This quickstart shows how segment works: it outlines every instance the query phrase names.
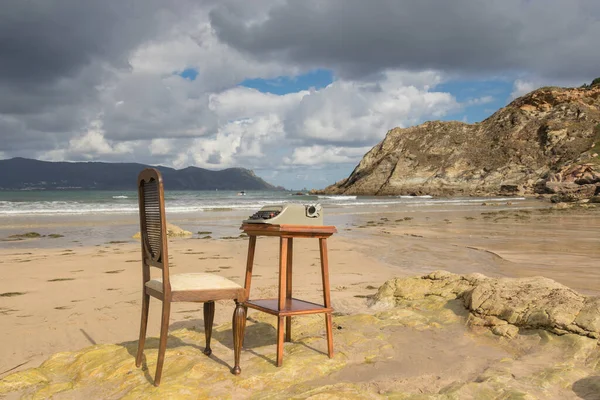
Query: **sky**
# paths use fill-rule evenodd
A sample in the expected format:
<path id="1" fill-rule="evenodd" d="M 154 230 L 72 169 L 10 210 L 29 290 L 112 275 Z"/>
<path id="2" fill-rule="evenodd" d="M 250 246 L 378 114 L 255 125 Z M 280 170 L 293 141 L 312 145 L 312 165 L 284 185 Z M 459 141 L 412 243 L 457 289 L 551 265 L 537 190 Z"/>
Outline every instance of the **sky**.
<path id="1" fill-rule="evenodd" d="M 515 98 L 544 85 L 579 86 L 600 76 L 600 1 L 594 0 L 297 0 L 4 0 L 0 12 L 0 158 L 25 157 L 53 161 L 135 162 L 179 168 L 194 166 L 216 170 L 232 167 L 248 168 L 269 182 L 289 189 L 322 188 L 348 176 L 362 157 L 393 128 L 412 126 L 430 120 L 458 120 L 471 123 L 483 120 Z"/>

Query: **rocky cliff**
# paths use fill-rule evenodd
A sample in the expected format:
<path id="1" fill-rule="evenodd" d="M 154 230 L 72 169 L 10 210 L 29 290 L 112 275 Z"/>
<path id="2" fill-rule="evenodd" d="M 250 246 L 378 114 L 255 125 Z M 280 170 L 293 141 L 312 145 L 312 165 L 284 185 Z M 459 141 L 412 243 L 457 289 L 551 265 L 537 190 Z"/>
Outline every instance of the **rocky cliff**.
<path id="1" fill-rule="evenodd" d="M 600 84 L 591 87 L 573 88 L 545 87 L 517 99 L 480 123 L 472 124 L 435 121 L 408 128 L 396 128 L 389 131 L 384 140 L 370 150 L 348 178 L 326 188 L 322 192 L 331 194 L 388 195 L 430 194 L 435 195 L 475 195 L 559 193 L 566 199 L 589 197 L 600 193 Z"/>

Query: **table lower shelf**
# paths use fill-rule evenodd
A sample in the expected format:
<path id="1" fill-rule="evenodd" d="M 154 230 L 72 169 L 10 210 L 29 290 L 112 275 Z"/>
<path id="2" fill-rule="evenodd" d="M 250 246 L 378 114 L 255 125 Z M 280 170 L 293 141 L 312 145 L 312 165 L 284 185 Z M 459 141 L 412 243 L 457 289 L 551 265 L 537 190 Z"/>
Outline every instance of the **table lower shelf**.
<path id="1" fill-rule="evenodd" d="M 289 299 L 286 299 L 285 306 L 281 311 L 278 306 L 280 300 L 276 299 L 265 299 L 247 300 L 244 304 L 245 306 L 274 315 L 281 316 L 300 315 L 304 314 L 327 313 L 333 312 L 333 308 L 328 308 L 318 304 L 293 298 Z"/>

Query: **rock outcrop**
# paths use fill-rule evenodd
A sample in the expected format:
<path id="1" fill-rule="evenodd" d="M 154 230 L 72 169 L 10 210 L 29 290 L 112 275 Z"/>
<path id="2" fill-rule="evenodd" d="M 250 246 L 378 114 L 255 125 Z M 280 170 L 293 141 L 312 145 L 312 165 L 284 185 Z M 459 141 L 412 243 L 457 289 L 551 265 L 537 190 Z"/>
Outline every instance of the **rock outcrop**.
<path id="1" fill-rule="evenodd" d="M 321 192 L 331 194 L 376 195 L 492 195 L 531 194 L 538 193 L 555 194 L 568 193 L 573 200 L 590 197 L 600 192 L 600 85 L 575 89 L 550 87 L 542 88 L 517 99 L 482 122 L 474 124 L 435 121 L 408 128 L 396 128 L 389 131 L 384 140 L 370 150 L 348 178 L 328 187 Z"/>
<path id="2" fill-rule="evenodd" d="M 519 328 L 542 329 L 558 334 L 572 333 L 596 339 L 600 338 L 600 297 L 590 297 L 582 295 L 573 290 L 550 279 L 542 277 L 524 278 L 490 278 L 480 274 L 458 275 L 443 271 L 437 271 L 422 277 L 398 278 L 386 282 L 379 290 L 372 300 L 374 307 L 380 308 L 403 306 L 407 301 L 422 300 L 432 296 L 444 299 L 461 299 L 465 307 L 472 314 L 468 317 L 470 324 L 491 327 L 494 334 L 513 337 L 518 333 Z"/>

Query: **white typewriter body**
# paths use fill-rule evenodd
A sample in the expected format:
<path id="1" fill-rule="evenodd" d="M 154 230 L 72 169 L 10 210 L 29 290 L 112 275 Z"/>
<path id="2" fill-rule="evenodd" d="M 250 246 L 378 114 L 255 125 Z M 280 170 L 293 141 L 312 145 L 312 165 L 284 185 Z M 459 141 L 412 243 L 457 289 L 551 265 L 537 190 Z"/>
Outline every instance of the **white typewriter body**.
<path id="1" fill-rule="evenodd" d="M 323 212 L 320 204 L 302 204 L 288 203 L 290 204 L 272 205 L 268 205 L 264 206 L 258 211 L 242 222 L 249 224 L 262 224 L 285 225 L 323 226 Z"/>

